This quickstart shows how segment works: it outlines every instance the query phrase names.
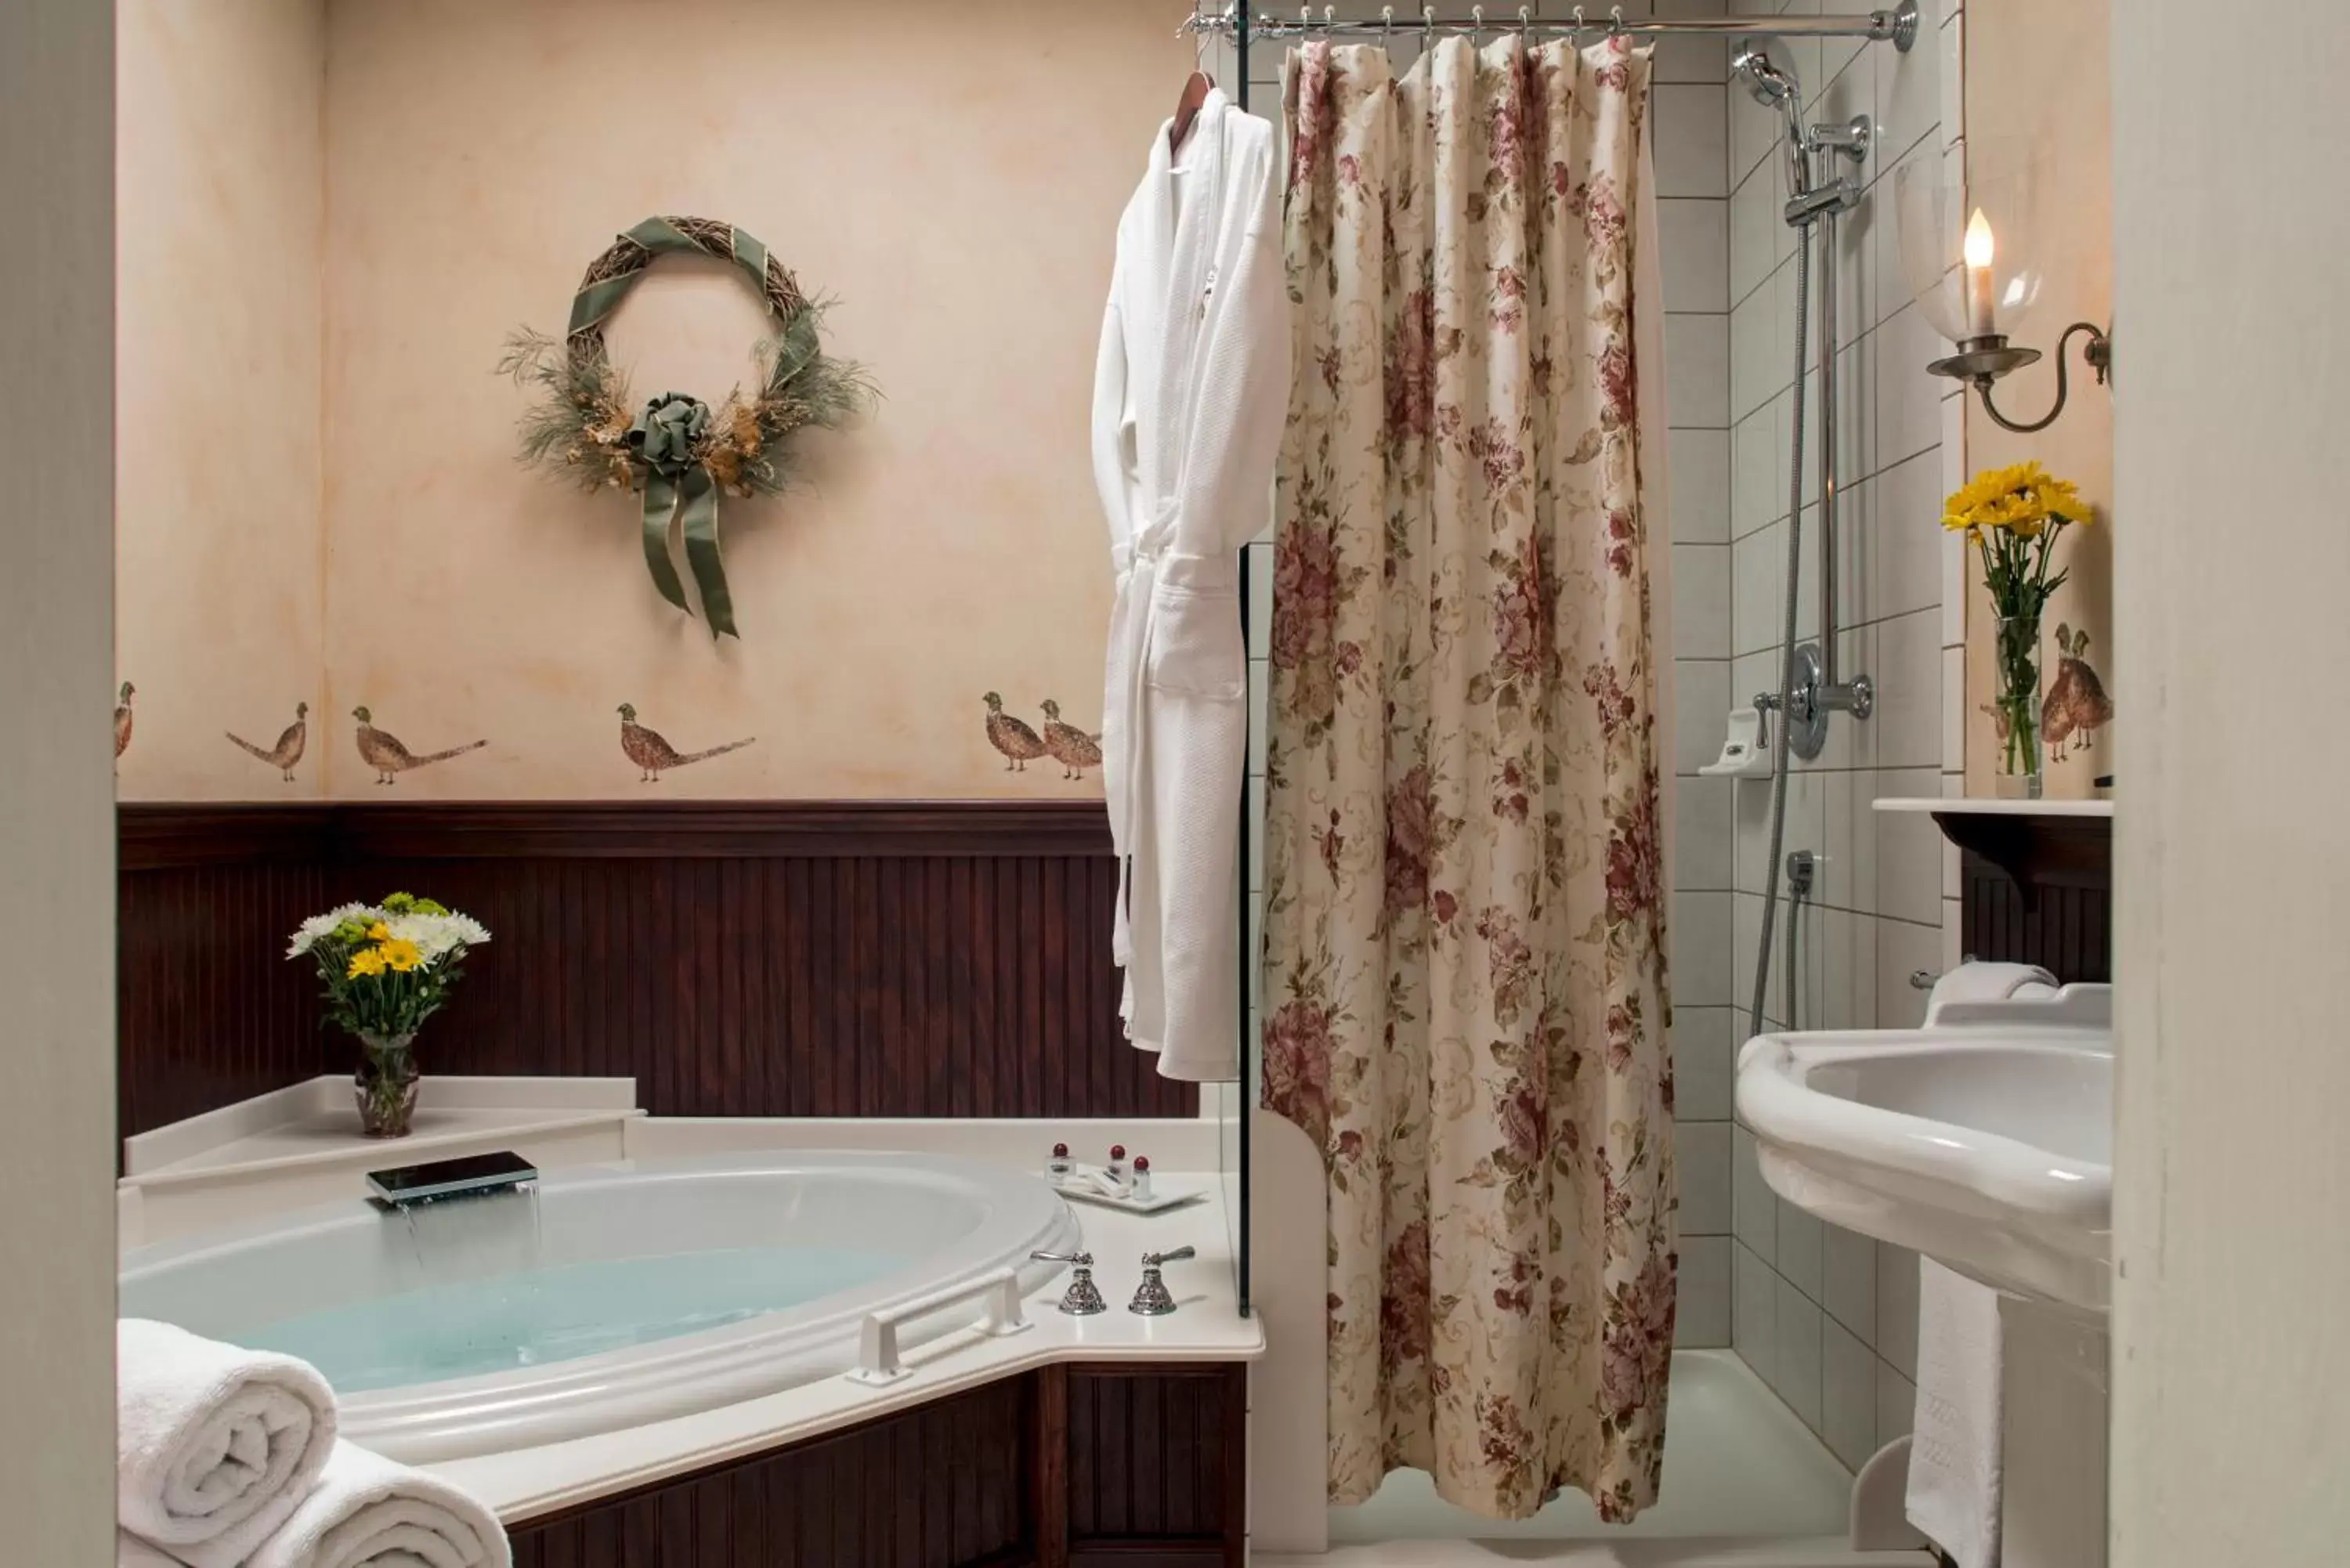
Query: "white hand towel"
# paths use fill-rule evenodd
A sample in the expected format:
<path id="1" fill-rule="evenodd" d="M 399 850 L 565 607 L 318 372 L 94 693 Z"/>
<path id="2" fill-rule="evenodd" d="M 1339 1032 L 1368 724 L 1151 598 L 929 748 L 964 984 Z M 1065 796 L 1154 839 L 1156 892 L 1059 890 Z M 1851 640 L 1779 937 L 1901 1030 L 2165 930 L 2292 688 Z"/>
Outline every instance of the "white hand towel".
<path id="1" fill-rule="evenodd" d="M 1929 998 L 1924 1022 L 1929 1025 L 1939 1022 L 1945 1008 L 1957 1004 L 1994 1002 L 2023 996 L 2053 995 L 2057 984 L 2054 975 L 2039 966 L 2020 963 L 1969 961 L 1945 972 L 1935 981 Z"/>
<path id="2" fill-rule="evenodd" d="M 324 1472 L 290 1520 L 251 1554 L 246 1568 L 511 1568 L 511 1549 L 504 1531 L 488 1509 L 450 1483 L 339 1440 Z"/>
<path id="3" fill-rule="evenodd" d="M 2002 1480 L 2002 1365 L 1998 1293 L 1928 1259 L 1921 1259 L 1917 1395 L 1906 1500 L 1907 1518 L 1962 1568 L 1996 1568 L 1999 1560 Z"/>
<path id="4" fill-rule="evenodd" d="M 121 1527 L 194 1568 L 234 1568 L 246 1560 L 263 1539 L 286 1521 L 326 1464 L 338 1426 L 332 1389 L 314 1368 L 296 1358 L 218 1344 L 163 1323 L 127 1318 L 118 1323 L 118 1521 Z"/>
<path id="5" fill-rule="evenodd" d="M 1970 1002 L 2005 1002 L 2012 997 L 2046 997 L 2056 990 L 2056 977 L 2036 964 L 1988 964 L 1982 960 L 1970 960 L 1934 980 L 1934 991 L 1925 1001 L 1925 1022 L 1937 1023 L 1946 1006 Z"/>

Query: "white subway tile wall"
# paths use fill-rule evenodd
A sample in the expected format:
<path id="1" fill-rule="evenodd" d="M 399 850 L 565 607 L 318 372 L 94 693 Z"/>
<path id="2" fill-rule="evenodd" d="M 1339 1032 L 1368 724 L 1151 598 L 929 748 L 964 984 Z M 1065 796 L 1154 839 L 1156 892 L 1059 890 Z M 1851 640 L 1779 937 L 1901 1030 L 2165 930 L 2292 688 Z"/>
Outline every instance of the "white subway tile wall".
<path id="1" fill-rule="evenodd" d="M 1731 943 L 1732 794 L 1729 782 L 1695 776 L 1719 753 L 1733 693 L 1731 410 L 1732 237 L 1731 228 L 1726 42 L 1680 39 L 1660 47 L 1652 127 L 1666 289 L 1674 679 L 1676 683 L 1674 888 L 1669 923 L 1674 1011 L 1671 1032 L 1681 1198 L 1678 1342 L 1686 1346 L 1727 1346 L 1733 1336 L 1733 1171 L 1740 1162 L 1730 1123 L 1735 986 Z M 1721 16 L 1722 0 L 1660 0 L 1652 9 L 1672 16 Z M 1546 14 L 1566 16 L 1573 7 L 1550 4 Z"/>
<path id="2" fill-rule="evenodd" d="M 1765 1009 L 1767 1028 L 1908 1027 L 1920 1021 L 1925 996 L 1911 982 L 1955 962 L 1956 893 L 1940 841 L 1924 820 L 1875 814 L 1877 797 L 1956 793 L 1960 782 L 1964 563 L 1937 526 L 1940 496 L 1965 476 L 1958 405 L 1924 365 L 1946 349 L 1912 304 L 1900 271 L 1892 173 L 1907 159 L 1962 157 L 1960 0 L 1934 0 L 1911 53 L 1832 40 L 1769 46 L 1775 59 L 1796 71 L 1813 123 L 1871 115 L 1877 133 L 1860 172 L 1869 195 L 1838 224 L 1836 291 L 1839 527 L 1835 613 L 1843 669 L 1875 678 L 1878 707 L 1872 722 L 1835 721 L 1827 748 L 1790 779 L 1783 852 L 1808 847 L 1820 857 L 1814 899 L 1800 920 L 1791 1020 L 1783 903 Z M 1731 1135 L 1731 1345 L 1848 1466 L 1909 1429 L 1916 1342 L 1916 1257 L 1825 1224 L 1773 1195 L 1755 1163 L 1755 1140 L 1738 1127 Z M 1785 587 L 1796 295 L 1795 238 L 1780 215 L 1786 195 L 1778 116 L 1728 88 L 1728 511 L 1730 691 L 1740 703 L 1777 684 Z M 1701 933 L 1675 930 L 1675 966 L 1730 972 L 1732 1040 L 1743 1040 L 1762 913 L 1772 805 L 1768 781 L 1737 781 L 1730 806 L 1731 940 L 1728 960 L 1691 950 Z M 1815 638 L 1820 621 L 1816 552 L 1819 258 L 1814 254 L 1807 361 L 1799 635 Z M 1838 0 L 1737 0 L 1732 14 L 1839 10 Z M 1683 649 L 1721 646 L 1721 638 L 1675 624 Z M 1676 608 L 1702 601 L 1677 590 Z"/>

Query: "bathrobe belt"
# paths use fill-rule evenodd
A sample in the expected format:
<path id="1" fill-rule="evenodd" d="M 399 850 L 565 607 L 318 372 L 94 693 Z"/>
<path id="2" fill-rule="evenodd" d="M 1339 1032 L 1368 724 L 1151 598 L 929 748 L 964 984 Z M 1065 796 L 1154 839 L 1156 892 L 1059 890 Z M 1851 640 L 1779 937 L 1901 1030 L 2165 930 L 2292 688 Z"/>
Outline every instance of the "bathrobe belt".
<path id="1" fill-rule="evenodd" d="M 1145 707 L 1148 702 L 1149 673 L 1155 630 L 1157 590 L 1160 585 L 1185 591 L 1237 593 L 1238 562 L 1235 551 L 1201 556 L 1170 549 L 1180 517 L 1180 503 L 1171 497 L 1161 502 L 1155 515 L 1127 543 L 1113 544 L 1112 556 L 1121 611 L 1113 619 L 1124 633 L 1121 656 L 1125 712 L 1117 731 L 1128 839 L 1121 860 L 1113 932 L 1113 958 L 1130 971 L 1127 999 L 1131 1000 L 1130 885 L 1137 828 L 1148 822 L 1152 786 L 1144 765 Z"/>

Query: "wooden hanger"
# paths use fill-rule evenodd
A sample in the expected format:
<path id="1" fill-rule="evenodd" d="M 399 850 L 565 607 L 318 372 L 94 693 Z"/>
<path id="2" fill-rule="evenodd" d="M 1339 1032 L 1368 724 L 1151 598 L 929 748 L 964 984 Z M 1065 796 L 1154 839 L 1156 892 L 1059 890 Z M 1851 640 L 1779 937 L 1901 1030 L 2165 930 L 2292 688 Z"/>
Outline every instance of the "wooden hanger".
<path id="1" fill-rule="evenodd" d="M 1189 78 L 1180 94 L 1171 124 L 1170 140 L 1170 155 L 1180 150 L 1214 84 L 1212 78 L 1206 72 L 1195 70 Z"/>

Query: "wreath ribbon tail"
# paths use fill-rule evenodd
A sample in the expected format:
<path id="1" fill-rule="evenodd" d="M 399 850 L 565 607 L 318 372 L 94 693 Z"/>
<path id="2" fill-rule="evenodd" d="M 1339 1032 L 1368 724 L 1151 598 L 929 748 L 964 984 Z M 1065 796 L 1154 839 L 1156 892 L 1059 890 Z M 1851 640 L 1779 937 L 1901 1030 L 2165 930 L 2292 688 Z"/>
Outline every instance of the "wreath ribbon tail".
<path id="1" fill-rule="evenodd" d="M 717 531 L 719 491 L 707 467 L 697 465 L 687 472 L 681 480 L 681 507 L 686 554 L 713 639 L 723 636 L 739 636 L 733 617 L 731 596 L 724 573 Z"/>
<path id="2" fill-rule="evenodd" d="M 642 526 L 643 547 L 650 575 L 661 596 L 678 608 L 690 611 L 681 583 L 670 555 L 669 534 L 680 510 L 681 492 L 678 483 L 656 471 L 647 473 L 643 496 Z"/>

